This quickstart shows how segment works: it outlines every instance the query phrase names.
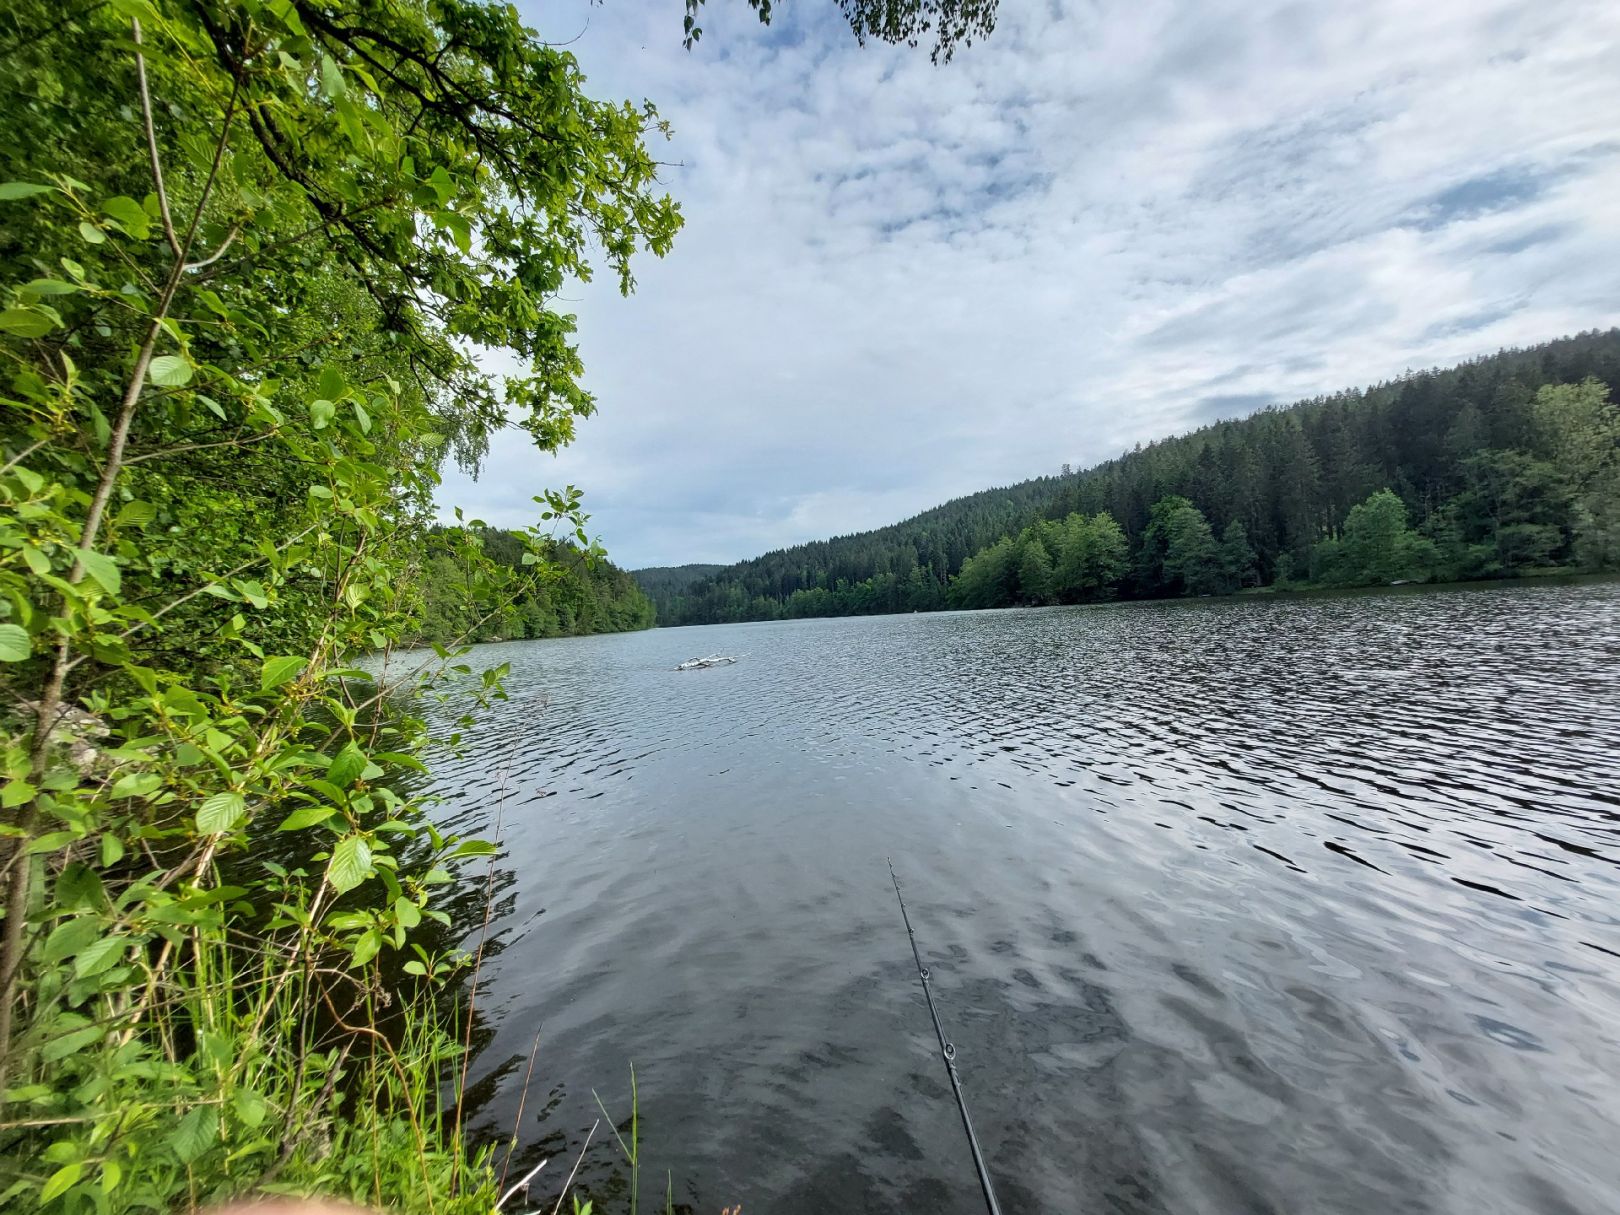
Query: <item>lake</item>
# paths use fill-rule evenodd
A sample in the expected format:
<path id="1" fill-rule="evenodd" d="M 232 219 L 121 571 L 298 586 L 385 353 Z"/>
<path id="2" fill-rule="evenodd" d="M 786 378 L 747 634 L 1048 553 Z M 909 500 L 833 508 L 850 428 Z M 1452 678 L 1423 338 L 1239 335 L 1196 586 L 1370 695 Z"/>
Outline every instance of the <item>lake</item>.
<path id="1" fill-rule="evenodd" d="M 479 647 L 478 663 L 511 662 L 510 699 L 480 725 L 466 754 L 435 768 L 455 827 L 502 834 L 492 956 L 483 967 L 480 1135 L 503 1140 L 514 1123 L 531 1044 L 540 1039 L 520 1129 L 522 1163 L 554 1155 L 533 1190 L 547 1210 L 597 1114 L 593 1087 L 616 1118 L 629 1116 L 629 1065 L 638 1076 L 643 1209 L 662 1210 L 667 1169 L 679 1203 L 701 1212 L 974 1212 L 984 1209 L 884 862 L 893 857 L 1003 1209 L 1014 1212 L 1600 1212 L 1620 1205 L 1620 584 L 1594 583 L 1237 599 L 751 624 Z M 605 1123 L 580 1170 L 585 1192 L 622 1211 L 626 1173 Z M 736 666 L 676 673 L 674 663 L 713 651 L 740 655 Z"/>

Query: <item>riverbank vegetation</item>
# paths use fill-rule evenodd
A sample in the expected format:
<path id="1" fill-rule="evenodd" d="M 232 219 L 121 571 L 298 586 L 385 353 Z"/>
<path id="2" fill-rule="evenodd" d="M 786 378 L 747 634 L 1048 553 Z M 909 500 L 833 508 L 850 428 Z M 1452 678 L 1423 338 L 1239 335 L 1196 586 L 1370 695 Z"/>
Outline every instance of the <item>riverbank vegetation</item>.
<path id="1" fill-rule="evenodd" d="M 565 541 L 476 525 L 463 528 L 433 528 L 425 538 L 420 586 L 422 594 L 417 641 L 443 645 L 463 639 L 479 642 L 581 635 L 649 629 L 655 622 L 654 604 L 630 574 L 611 564 L 599 547 L 582 544 L 577 537 Z"/>
<path id="2" fill-rule="evenodd" d="M 1404 581 L 1475 579 L 1620 568 L 1620 330 L 1577 336 L 1227 421 L 1146 446 L 1086 470 L 964 498 L 887 529 L 781 550 L 681 585 L 648 584 L 662 624 L 674 624 L 1225 593 L 1261 586 L 1352 586 Z"/>
<path id="3" fill-rule="evenodd" d="M 665 251 L 680 221 L 645 143 L 661 129 L 651 107 L 591 101 L 570 55 L 537 42 L 510 9 L 474 3 L 110 3 L 74 9 L 22 0 L 0 14 L 0 654 L 5 769 L 0 793 L 0 1206 L 73 1213 L 185 1209 L 246 1192 L 325 1192 L 399 1211 L 490 1211 L 497 1191 L 492 1157 L 461 1134 L 469 1014 L 439 996 L 461 982 L 451 914 L 478 891 L 454 883 L 456 868 L 491 846 L 441 835 L 407 790 L 434 742 L 415 705 L 445 677 L 470 710 L 500 695 L 500 673 L 444 672 L 386 698 L 349 660 L 430 634 L 456 646 L 535 604 L 534 628 L 577 628 L 593 609 L 622 624 L 640 603 L 587 559 L 579 494 L 543 494 L 538 534 L 430 531 L 430 501 L 443 459 L 477 460 L 494 428 L 515 417 L 541 449 L 556 449 L 592 409 L 566 316 L 552 306 L 565 281 L 590 276 L 589 249 L 627 291 L 634 254 Z M 453 619 L 435 575 L 452 562 L 468 599 Z M 482 347 L 511 350 L 519 371 L 496 379 L 478 361 Z"/>

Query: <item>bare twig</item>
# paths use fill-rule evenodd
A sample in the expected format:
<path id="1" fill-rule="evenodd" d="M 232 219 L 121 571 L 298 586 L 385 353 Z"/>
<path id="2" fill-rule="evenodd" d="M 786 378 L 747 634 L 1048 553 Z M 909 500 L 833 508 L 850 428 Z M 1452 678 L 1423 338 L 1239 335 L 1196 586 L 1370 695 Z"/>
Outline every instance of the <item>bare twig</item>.
<path id="1" fill-rule="evenodd" d="M 40 439 L 24 449 L 0 467 L 0 474 L 8 472 L 35 451 L 47 444 L 48 439 Z"/>
<path id="2" fill-rule="evenodd" d="M 396 1051 L 383 1033 L 369 1025 L 352 1025 L 347 1022 L 332 1001 L 328 990 L 322 985 L 317 984 L 317 989 L 336 1026 L 349 1034 L 364 1035 L 381 1046 L 383 1053 L 400 1081 L 403 1091 L 410 1091 L 410 1082 Z M 415 1138 L 419 1161 L 423 1171 L 425 1185 L 423 1191 L 431 1215 L 436 1211 L 433 1182 L 428 1170 L 426 1138 L 413 1103 L 405 1102 L 404 1107 Z"/>
<path id="3" fill-rule="evenodd" d="M 188 452 L 225 447 L 241 447 L 264 441 L 277 436 L 280 432 L 277 428 L 253 436 L 200 443 L 190 443 L 143 453 L 128 457 L 125 461 L 126 466 L 144 462 L 149 460 L 169 457 Z"/>
<path id="4" fill-rule="evenodd" d="M 186 268 L 189 272 L 202 269 L 218 261 L 236 240 L 241 231 L 241 225 L 233 225 L 217 250 L 212 254 L 201 260 L 187 263 Z"/>
<path id="5" fill-rule="evenodd" d="M 500 1184 L 504 1186 L 521 1129 L 522 1119 L 533 1071 L 539 1043 L 541 1030 L 537 1030 L 531 1047 L 517 1111 L 514 1118 L 512 1137 L 502 1169 Z"/>
<path id="6" fill-rule="evenodd" d="M 131 19 L 133 41 L 137 49 L 135 59 L 142 114 L 150 165 L 165 235 L 178 263 L 184 263 L 185 251 L 175 229 L 163 178 L 161 163 L 155 132 L 152 106 L 142 45 L 141 25 L 138 19 Z"/>
<path id="7" fill-rule="evenodd" d="M 552 1215 L 558 1215 L 569 1188 L 582 1163 L 584 1156 L 595 1133 L 600 1124 L 600 1120 L 598 1118 L 589 1132 L 573 1167 L 568 1177 L 553 1209 Z"/>
<path id="8" fill-rule="evenodd" d="M 495 1204 L 494 1209 L 498 1212 L 507 1200 L 517 1193 L 526 1189 L 530 1182 L 549 1162 L 549 1158 L 543 1160 L 526 1174 L 520 1181 L 502 1194 Z"/>

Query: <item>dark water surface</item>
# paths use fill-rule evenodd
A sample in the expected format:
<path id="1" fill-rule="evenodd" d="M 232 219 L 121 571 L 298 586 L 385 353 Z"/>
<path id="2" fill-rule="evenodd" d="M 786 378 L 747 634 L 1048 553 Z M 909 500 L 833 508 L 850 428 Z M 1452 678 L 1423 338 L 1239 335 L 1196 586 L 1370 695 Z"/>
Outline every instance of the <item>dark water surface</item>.
<path id="1" fill-rule="evenodd" d="M 628 1064 L 639 1076 L 644 1210 L 661 1210 L 666 1168 L 678 1200 L 706 1213 L 741 1201 L 752 1215 L 839 1212 L 974 1212 L 982 1208 L 883 860 L 894 857 L 1006 1212 L 1605 1212 L 1620 1206 L 1620 585 L 1599 584 L 1198 602 L 758 624 L 483 647 L 479 660 L 512 662 L 511 699 L 481 725 L 472 752 L 436 771 L 457 827 L 489 830 L 505 783 L 497 938 L 481 1004 L 494 1034 L 477 1061 L 488 1095 L 479 1124 L 494 1138 L 511 1128 L 534 1034 L 541 1042 L 521 1129 L 523 1161 L 557 1154 L 534 1192 L 547 1206 L 596 1115 L 593 1086 L 616 1115 L 628 1113 Z M 600 1199 L 624 1184 L 606 1126 L 580 1175 Z M 714 651 L 743 655 L 735 667 L 676 674 L 676 661 Z"/>

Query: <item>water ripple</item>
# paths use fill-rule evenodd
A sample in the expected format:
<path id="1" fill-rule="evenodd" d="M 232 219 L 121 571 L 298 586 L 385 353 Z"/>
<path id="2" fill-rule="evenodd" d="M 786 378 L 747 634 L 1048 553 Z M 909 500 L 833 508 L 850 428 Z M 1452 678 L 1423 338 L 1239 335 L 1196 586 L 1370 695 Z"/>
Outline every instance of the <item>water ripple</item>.
<path id="1" fill-rule="evenodd" d="M 479 1063 L 488 1075 L 526 1053 L 537 1028 L 550 1102 L 531 1101 L 522 1137 L 556 1152 L 590 1126 L 594 1086 L 612 1106 L 630 1061 L 641 1083 L 646 1176 L 675 1172 L 678 1197 L 702 1210 L 742 1201 L 763 1211 L 976 1211 L 979 1203 L 882 861 L 895 856 L 1005 1206 L 1024 1211 L 1600 1211 L 1620 1199 L 1620 901 L 1620 587 L 1596 585 L 1138 605 L 751 625 L 488 647 L 479 657 L 512 663 L 514 699 L 480 726 L 469 750 L 435 769 L 456 827 L 488 830 L 502 799 L 507 898 L 485 1001 L 495 1032 Z M 483 1125 L 504 1135 L 515 1112 L 522 1069 L 497 1083 Z M 615 1185 L 614 1149 L 593 1149 L 584 1176 L 603 1195 Z M 675 661 L 715 651 L 745 654 L 738 666 L 674 673 Z"/>

